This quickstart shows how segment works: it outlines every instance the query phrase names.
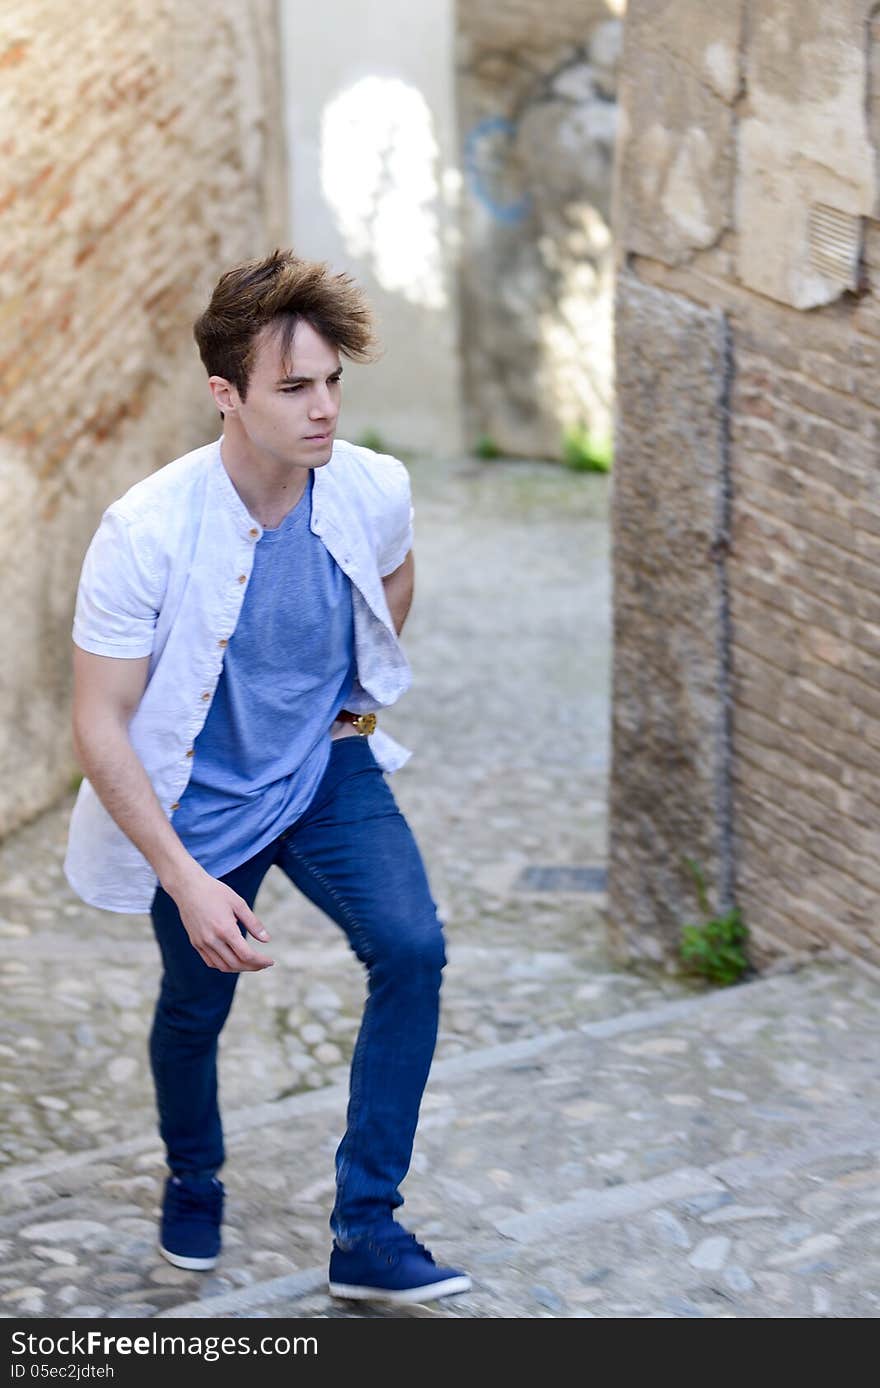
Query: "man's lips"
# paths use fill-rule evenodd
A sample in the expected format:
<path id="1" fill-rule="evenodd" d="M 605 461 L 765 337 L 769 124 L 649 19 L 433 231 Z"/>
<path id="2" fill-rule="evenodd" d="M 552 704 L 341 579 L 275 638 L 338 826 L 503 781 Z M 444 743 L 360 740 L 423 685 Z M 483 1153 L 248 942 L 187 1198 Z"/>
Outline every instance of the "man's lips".
<path id="1" fill-rule="evenodd" d="M 332 430 L 327 430 L 322 433 L 306 436 L 307 441 L 321 441 L 331 436 Z"/>

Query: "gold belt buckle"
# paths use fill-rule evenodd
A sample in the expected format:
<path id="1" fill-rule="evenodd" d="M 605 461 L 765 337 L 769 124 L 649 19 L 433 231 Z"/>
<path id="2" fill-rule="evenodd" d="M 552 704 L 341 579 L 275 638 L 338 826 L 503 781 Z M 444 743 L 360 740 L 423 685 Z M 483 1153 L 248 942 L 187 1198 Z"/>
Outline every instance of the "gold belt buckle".
<path id="1" fill-rule="evenodd" d="M 363 736 L 369 736 L 375 731 L 377 723 L 377 716 L 375 712 L 368 712 L 359 715 L 353 719 L 353 725 L 359 734 Z"/>

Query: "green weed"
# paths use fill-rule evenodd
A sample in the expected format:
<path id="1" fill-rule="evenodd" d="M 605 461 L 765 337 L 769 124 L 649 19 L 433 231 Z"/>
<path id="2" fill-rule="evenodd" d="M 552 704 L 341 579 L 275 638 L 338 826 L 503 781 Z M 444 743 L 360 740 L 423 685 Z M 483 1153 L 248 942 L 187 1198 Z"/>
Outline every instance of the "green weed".
<path id="1" fill-rule="evenodd" d="M 474 452 L 477 457 L 488 460 L 495 459 L 502 456 L 502 450 L 494 439 L 488 435 L 481 435 L 477 440 L 474 448 Z"/>
<path id="2" fill-rule="evenodd" d="M 613 461 L 613 441 L 610 434 L 595 434 L 583 425 L 571 425 L 564 432 L 562 442 L 562 454 L 565 465 L 575 471 L 594 471 L 606 473 L 610 472 Z"/>
<path id="3" fill-rule="evenodd" d="M 686 924 L 681 927 L 680 956 L 689 972 L 696 973 L 721 986 L 728 986 L 738 981 L 749 968 L 749 963 L 745 950 L 748 933 L 737 906 L 721 916 L 712 916 L 703 872 L 693 859 L 687 857 L 684 861 L 695 881 L 701 910 L 705 918 L 701 924 Z"/>
<path id="4" fill-rule="evenodd" d="M 381 454 L 385 454 L 389 452 L 386 442 L 377 430 L 370 428 L 363 432 L 358 441 L 359 445 Z"/>

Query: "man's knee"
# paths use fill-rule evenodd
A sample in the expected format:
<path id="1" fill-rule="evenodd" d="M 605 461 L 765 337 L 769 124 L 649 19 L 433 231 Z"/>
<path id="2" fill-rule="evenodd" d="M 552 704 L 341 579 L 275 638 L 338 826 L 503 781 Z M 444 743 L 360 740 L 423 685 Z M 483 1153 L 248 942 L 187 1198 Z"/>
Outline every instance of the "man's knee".
<path id="1" fill-rule="evenodd" d="M 398 926 L 383 934 L 382 945 L 373 963 L 373 967 L 379 967 L 386 971 L 411 975 L 415 972 L 426 974 L 440 974 L 447 961 L 443 933 L 440 923 L 435 917 L 424 927 L 414 931 L 411 922 L 399 922 Z"/>
<path id="2" fill-rule="evenodd" d="M 213 1040 L 219 1035 L 228 1016 L 232 1001 L 232 990 L 223 990 L 206 997 L 191 997 L 162 993 L 157 1004 L 154 1029 L 173 1033 L 184 1043 L 196 1044 Z"/>

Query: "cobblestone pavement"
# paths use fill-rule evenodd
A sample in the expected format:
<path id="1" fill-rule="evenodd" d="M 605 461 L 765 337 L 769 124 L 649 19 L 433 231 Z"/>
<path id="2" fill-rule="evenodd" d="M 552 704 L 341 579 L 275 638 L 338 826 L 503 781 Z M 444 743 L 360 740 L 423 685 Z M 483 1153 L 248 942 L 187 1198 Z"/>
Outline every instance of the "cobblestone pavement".
<path id="1" fill-rule="evenodd" d="M 829 958 L 725 991 L 707 991 L 670 976 L 618 969 L 604 948 L 602 891 L 539 890 L 528 869 L 604 865 L 609 669 L 608 479 L 528 463 L 412 463 L 417 513 L 417 600 L 405 631 L 415 687 L 381 723 L 415 752 L 391 784 L 420 841 L 449 941 L 440 1035 L 401 1216 L 443 1260 L 468 1266 L 474 1290 L 448 1301 L 387 1312 L 331 1302 L 325 1293 L 333 1156 L 344 1122 L 348 1066 L 363 999 L 363 977 L 340 932 L 272 868 L 256 905 L 271 932 L 275 969 L 242 979 L 222 1045 L 221 1078 L 228 1139 L 226 1248 L 214 1272 L 198 1275 L 169 1267 L 154 1249 L 163 1170 L 145 1048 L 159 968 L 149 920 L 87 909 L 67 889 L 61 866 L 71 800 L 0 844 L 0 969 L 3 975 L 0 1184 L 0 1315 L 7 1317 L 347 1316 L 548 1317 L 874 1316 L 880 1303 L 880 1130 L 877 980 L 846 960 Z"/>

